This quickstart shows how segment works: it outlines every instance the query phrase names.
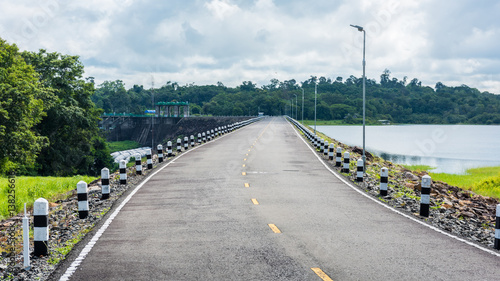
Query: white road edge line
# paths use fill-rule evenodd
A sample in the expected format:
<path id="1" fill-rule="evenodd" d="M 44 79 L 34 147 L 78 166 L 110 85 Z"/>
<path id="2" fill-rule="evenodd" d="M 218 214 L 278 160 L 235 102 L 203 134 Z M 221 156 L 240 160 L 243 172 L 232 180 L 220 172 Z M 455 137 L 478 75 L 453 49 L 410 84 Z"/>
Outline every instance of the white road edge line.
<path id="1" fill-rule="evenodd" d="M 82 250 L 79 255 L 71 264 L 60 278 L 59 281 L 64 281 L 68 280 L 77 269 L 77 268 L 81 263 L 104 232 L 118 214 L 119 212 L 138 190 L 154 176 L 176 160 L 189 153 L 205 145 L 212 143 L 212 141 L 210 142 L 204 143 L 194 148 L 184 152 L 180 155 L 174 158 L 169 162 L 159 169 L 151 174 L 128 195 L 123 201 L 108 218 Z M 240 130 L 236 130 L 236 131 L 226 134 L 213 140 L 216 141 L 225 137 Z M 252 123 L 251 125 L 256 123 Z"/>
<path id="2" fill-rule="evenodd" d="M 319 157 L 315 151 L 312 148 L 298 132 L 294 125 L 287 120 L 287 121 L 292 128 L 299 137 L 313 153 L 324 166 L 330 172 L 339 179 L 354 190 L 367 198 L 388 209 L 400 215 L 440 233 L 464 243 L 477 248 L 490 254 L 500 257 L 500 253 L 491 250 L 471 242 L 451 234 L 431 225 L 425 223 L 419 220 L 401 212 L 381 202 L 369 195 L 363 192 L 340 176 L 336 173 L 325 163 L 323 159 Z"/>

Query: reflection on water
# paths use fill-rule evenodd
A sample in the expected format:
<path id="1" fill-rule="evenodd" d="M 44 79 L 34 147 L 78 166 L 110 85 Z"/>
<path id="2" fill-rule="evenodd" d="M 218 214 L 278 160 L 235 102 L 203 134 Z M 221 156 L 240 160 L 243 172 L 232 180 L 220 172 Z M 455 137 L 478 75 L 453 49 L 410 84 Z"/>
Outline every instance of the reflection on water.
<path id="1" fill-rule="evenodd" d="M 500 166 L 500 149 L 498 149 L 500 142 L 500 126 L 472 125 L 393 125 L 389 126 L 366 126 L 366 150 L 394 163 L 412 165 L 424 165 L 435 167 L 432 171 L 437 172 L 461 174 L 470 168 L 489 166 Z M 348 145 L 362 146 L 362 126 L 318 126 L 318 130 L 331 137 Z"/>

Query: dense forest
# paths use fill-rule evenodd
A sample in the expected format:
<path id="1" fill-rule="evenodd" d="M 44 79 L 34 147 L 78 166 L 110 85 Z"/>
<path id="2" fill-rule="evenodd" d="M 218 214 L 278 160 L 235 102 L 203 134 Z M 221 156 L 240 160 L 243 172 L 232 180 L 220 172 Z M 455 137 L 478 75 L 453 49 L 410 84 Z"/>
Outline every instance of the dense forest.
<path id="1" fill-rule="evenodd" d="M 308 80 L 298 83 L 294 80 L 280 81 L 272 78 L 270 84 L 259 87 L 250 81 L 245 81 L 235 88 L 227 87 L 220 82 L 215 85 L 198 86 L 193 84 L 180 86 L 176 83 L 168 82 L 160 88 L 149 89 L 136 85 L 127 90 L 121 80 L 107 81 L 98 86 L 92 98 L 95 104 L 107 113 L 123 113 L 144 114 L 145 109 L 152 109 L 152 96 L 157 101 L 189 101 L 192 114 L 211 115 L 256 115 L 260 111 L 267 115 L 291 114 L 291 104 L 293 112 L 300 119 L 302 115 L 302 88 L 304 92 L 304 119 L 314 119 L 314 100 L 315 84 L 317 84 L 317 120 L 337 120 L 349 124 L 361 123 L 362 113 L 362 78 L 351 76 L 344 80 L 341 76 L 334 79 L 311 76 Z M 366 79 L 366 117 L 369 123 L 375 124 L 380 120 L 388 120 L 395 123 L 430 124 L 500 124 L 500 96 L 485 92 L 463 85 L 456 87 L 449 87 L 439 82 L 433 87 L 425 86 L 416 78 L 408 82 L 406 77 L 401 80 L 390 76 L 390 71 L 386 69 L 380 76 L 380 83 L 373 79 Z"/>
<path id="2" fill-rule="evenodd" d="M 102 113 L 127 113 L 143 115 L 146 109 L 152 109 L 153 97 L 156 102 L 184 101 L 190 103 L 191 115 L 229 116 L 256 115 L 260 112 L 269 115 L 297 114 L 299 120 L 302 116 L 302 94 L 304 93 L 304 119 L 314 119 L 315 87 L 317 87 L 317 118 L 321 120 L 335 120 L 349 124 L 360 123 L 362 114 L 362 79 L 352 76 L 346 79 L 338 76 L 334 79 L 311 76 L 308 80 L 298 83 L 294 80 L 280 81 L 273 78 L 269 84 L 259 87 L 251 81 L 245 81 L 237 87 L 227 87 L 219 81 L 216 85 L 199 86 L 194 84 L 182 85 L 169 81 L 159 88 L 149 89 L 140 84 L 127 89 L 121 80 L 108 81 L 96 86 L 93 77 L 84 78 L 84 67 L 77 56 L 64 55 L 57 53 L 19 51 L 16 45 L 0 40 L 0 175 L 15 169 L 18 174 L 68 176 L 78 174 L 97 175 L 102 167 L 110 167 L 112 163 L 108 147 L 97 124 Z M 424 85 L 416 78 L 408 82 L 406 77 L 401 80 L 390 76 L 390 71 L 386 69 L 380 76 L 380 81 L 366 79 L 366 115 L 368 123 L 376 124 L 380 120 L 388 120 L 393 123 L 448 124 L 500 124 L 500 96 L 463 85 L 458 87 L 449 87 L 439 82 L 432 88 Z"/>

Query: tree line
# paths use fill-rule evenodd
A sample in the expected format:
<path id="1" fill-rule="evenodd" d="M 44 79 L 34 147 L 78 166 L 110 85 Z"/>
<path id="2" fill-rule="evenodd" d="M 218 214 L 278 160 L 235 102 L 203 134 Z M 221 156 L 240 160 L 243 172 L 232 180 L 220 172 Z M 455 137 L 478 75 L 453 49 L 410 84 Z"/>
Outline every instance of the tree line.
<path id="1" fill-rule="evenodd" d="M 153 95 L 155 101 L 190 101 L 191 114 L 208 115 L 257 115 L 258 111 L 269 115 L 296 114 L 300 120 L 302 116 L 302 90 L 304 90 L 304 119 L 314 119 L 315 88 L 317 86 L 317 120 L 336 120 L 348 124 L 358 124 L 362 122 L 362 78 L 351 76 L 344 80 L 341 76 L 334 79 L 313 76 L 299 83 L 294 79 L 282 81 L 273 78 L 269 84 L 259 87 L 250 81 L 244 81 L 241 85 L 234 87 L 227 87 L 219 81 L 216 85 L 197 86 L 193 84 L 181 85 L 169 81 L 160 88 L 149 89 L 136 85 L 127 90 L 121 80 L 107 81 L 98 86 L 92 98 L 96 105 L 108 113 L 123 113 L 144 114 L 145 109 L 152 109 Z M 393 123 L 426 124 L 500 124 L 500 96 L 463 85 L 456 87 L 449 87 L 440 82 L 436 83 L 435 88 L 424 86 L 416 77 L 410 81 L 405 77 L 401 80 L 390 76 L 390 71 L 386 69 L 380 76 L 379 82 L 373 79 L 366 79 L 366 118 L 369 123 L 377 124 L 379 120 L 388 120 Z"/>

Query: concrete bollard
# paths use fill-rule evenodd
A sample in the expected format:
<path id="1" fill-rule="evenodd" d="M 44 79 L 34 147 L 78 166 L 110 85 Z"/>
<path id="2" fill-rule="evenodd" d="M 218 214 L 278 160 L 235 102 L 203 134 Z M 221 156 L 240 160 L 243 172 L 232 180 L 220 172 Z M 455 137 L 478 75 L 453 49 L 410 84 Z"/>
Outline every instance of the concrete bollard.
<path id="1" fill-rule="evenodd" d="M 420 208 L 420 216 L 428 217 L 429 216 L 430 198 L 430 193 L 431 187 L 430 189 L 431 183 L 431 177 L 427 175 L 426 175 L 422 177 L 421 188 L 421 198 L 420 203 L 421 201 Z"/>
<path id="2" fill-rule="evenodd" d="M 358 159 L 357 162 L 357 168 L 356 181 L 359 182 L 363 182 L 364 172 L 364 168 L 363 161 L 362 159 Z"/>
<path id="3" fill-rule="evenodd" d="M 172 157 L 172 143 L 173 142 L 169 141 L 167 143 L 167 155 L 168 157 Z"/>
<path id="4" fill-rule="evenodd" d="M 181 152 L 182 150 L 182 142 L 180 138 L 178 138 L 177 141 L 177 152 Z"/>
<path id="5" fill-rule="evenodd" d="M 343 167 L 341 172 L 344 173 L 349 173 L 350 156 L 349 152 L 344 152 L 343 163 Z"/>
<path id="6" fill-rule="evenodd" d="M 85 219 L 88 215 L 89 209 L 88 198 L 88 194 L 87 183 L 83 181 L 81 181 L 77 183 L 77 188 L 78 208 L 79 218 L 81 219 Z"/>
<path id="7" fill-rule="evenodd" d="M 381 169 L 380 178 L 380 195 L 383 196 L 387 196 L 388 188 L 388 168 L 384 167 Z"/>
<path id="8" fill-rule="evenodd" d="M 500 204 L 497 204 L 496 209 L 496 216 L 495 229 L 495 233 L 494 238 L 495 236 L 494 244 L 494 248 L 498 250 L 500 249 Z"/>
<path id="9" fill-rule="evenodd" d="M 161 163 L 163 162 L 163 147 L 160 143 L 157 147 L 158 157 L 158 162 Z"/>
<path id="10" fill-rule="evenodd" d="M 194 135 L 191 135 L 190 138 L 190 143 L 191 147 L 194 147 L 195 145 L 195 140 Z"/>
<path id="11" fill-rule="evenodd" d="M 328 150 L 329 142 L 325 140 L 324 145 L 323 152 L 324 156 L 327 156 L 328 154 Z"/>
<path id="12" fill-rule="evenodd" d="M 207 131 L 206 133 L 207 137 L 207 141 L 210 141 L 212 138 L 210 132 L 211 131 Z"/>
<path id="13" fill-rule="evenodd" d="M 216 128 L 214 129 L 215 135 L 213 136 L 218 137 L 219 131 L 218 133 L 218 128 Z"/>
<path id="14" fill-rule="evenodd" d="M 185 137 L 184 138 L 184 149 L 187 150 L 188 150 L 189 146 L 189 140 L 187 136 Z"/>
<path id="15" fill-rule="evenodd" d="M 127 177 L 126 166 L 127 162 L 125 160 L 121 160 L 119 164 L 120 176 L 120 184 L 126 184 L 127 182 Z"/>
<path id="16" fill-rule="evenodd" d="M 147 168 L 149 169 L 153 169 L 152 157 L 152 153 L 151 149 L 149 149 L 146 151 L 147 163 Z"/>
<path id="17" fill-rule="evenodd" d="M 329 149 L 328 153 L 329 159 L 331 162 L 334 158 L 334 145 L 333 143 L 329 145 Z"/>
<path id="18" fill-rule="evenodd" d="M 202 137 L 203 143 L 206 143 L 206 135 L 204 131 L 202 134 Z"/>
<path id="19" fill-rule="evenodd" d="M 336 150 L 336 167 L 341 167 L 342 155 L 342 149 L 339 145 Z"/>
<path id="20" fill-rule="evenodd" d="M 320 153 L 324 153 L 324 148 L 325 140 L 323 139 L 321 139 L 319 145 Z"/>
<path id="21" fill-rule="evenodd" d="M 202 137 L 201 133 L 198 133 L 197 138 L 197 143 L 202 143 Z"/>
<path id="22" fill-rule="evenodd" d="M 136 156 L 135 154 L 135 158 L 136 174 L 138 175 L 142 175 L 142 167 L 141 156 L 142 155 L 138 154 Z"/>
<path id="23" fill-rule="evenodd" d="M 33 255 L 37 257 L 40 256 L 44 256 L 48 255 L 48 240 L 49 236 L 48 221 L 48 201 L 43 198 L 38 198 L 34 203 L 33 211 L 34 219 L 34 248 Z"/>
<path id="24" fill-rule="evenodd" d="M 211 139 L 214 139 L 215 137 L 214 131 L 213 128 L 210 132 L 211 136 Z"/>
<path id="25" fill-rule="evenodd" d="M 101 199 L 103 199 L 104 200 L 109 198 L 110 191 L 109 178 L 109 170 L 108 168 L 105 168 L 101 169 L 101 191 L 102 195 Z"/>

